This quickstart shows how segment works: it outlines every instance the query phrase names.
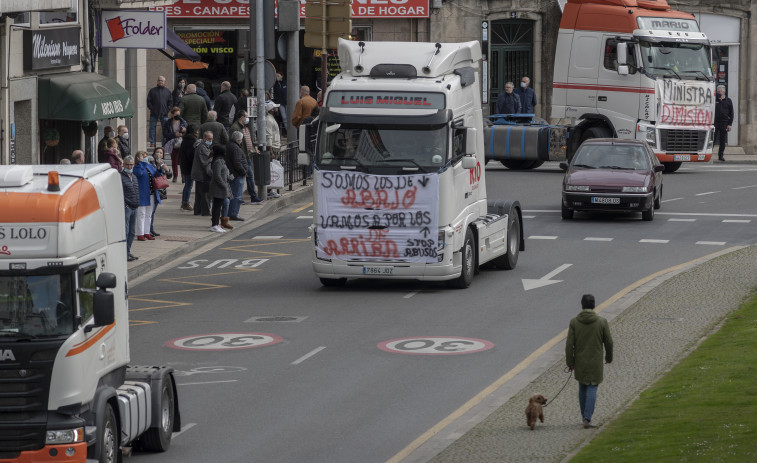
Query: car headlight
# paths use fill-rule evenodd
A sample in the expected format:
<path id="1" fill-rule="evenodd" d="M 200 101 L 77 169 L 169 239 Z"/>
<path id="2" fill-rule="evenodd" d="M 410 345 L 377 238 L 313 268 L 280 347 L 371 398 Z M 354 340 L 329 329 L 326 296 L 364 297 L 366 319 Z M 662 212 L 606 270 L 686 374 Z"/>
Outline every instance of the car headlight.
<path id="1" fill-rule="evenodd" d="M 656 131 L 655 127 L 647 127 L 646 130 L 646 134 L 645 138 L 648 143 L 653 147 L 656 146 Z"/>
<path id="2" fill-rule="evenodd" d="M 645 193 L 648 191 L 648 187 L 644 186 L 627 186 L 622 188 L 622 192 L 627 193 Z"/>
<path id="3" fill-rule="evenodd" d="M 587 185 L 566 185 L 565 189 L 567 190 L 565 191 L 590 191 L 590 187 Z"/>
<path id="4" fill-rule="evenodd" d="M 84 442 L 84 428 L 73 428 L 75 429 L 57 430 L 48 430 L 46 433 L 46 445 L 64 444 L 68 444 Z"/>

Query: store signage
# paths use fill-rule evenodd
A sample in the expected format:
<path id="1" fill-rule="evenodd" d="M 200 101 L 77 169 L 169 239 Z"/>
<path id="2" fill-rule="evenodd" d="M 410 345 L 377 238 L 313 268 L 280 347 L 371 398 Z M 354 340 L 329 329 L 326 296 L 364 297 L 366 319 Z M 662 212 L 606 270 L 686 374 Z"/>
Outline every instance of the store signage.
<path id="1" fill-rule="evenodd" d="M 104 10 L 101 15 L 100 26 L 101 47 L 108 48 L 165 49 L 167 36 L 166 29 L 166 16 L 164 12 L 159 11 Z"/>
<path id="2" fill-rule="evenodd" d="M 33 70 L 71 66 L 80 64 L 80 27 L 53 28 L 40 30 L 24 30 L 23 41 L 24 70 Z"/>
<path id="3" fill-rule="evenodd" d="M 175 0 L 172 5 L 150 7 L 151 11 L 163 11 L 168 18 L 249 18 L 250 12 L 250 0 Z M 352 0 L 352 18 L 394 19 L 401 18 L 429 18 L 429 0 Z M 305 17 L 306 0 L 300 0 L 300 16 Z"/>

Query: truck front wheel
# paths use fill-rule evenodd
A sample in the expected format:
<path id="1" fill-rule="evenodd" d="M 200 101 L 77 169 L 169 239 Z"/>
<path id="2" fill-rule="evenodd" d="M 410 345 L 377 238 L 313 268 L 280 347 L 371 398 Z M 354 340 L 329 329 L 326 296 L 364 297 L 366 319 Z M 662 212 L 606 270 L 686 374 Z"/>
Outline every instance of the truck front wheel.
<path id="1" fill-rule="evenodd" d="M 509 213 L 508 222 L 509 220 L 508 231 L 508 241 L 507 252 L 493 261 L 498 269 L 511 270 L 515 268 L 518 260 L 520 247 L 521 235 L 520 219 L 517 211 L 513 207 Z"/>
<path id="2" fill-rule="evenodd" d="M 100 451 L 97 460 L 100 463 L 117 463 L 117 453 L 119 449 L 119 436 L 117 423 L 115 414 L 110 404 L 105 404 L 104 419 L 102 425 L 98 431 L 98 439 Z"/>
<path id="3" fill-rule="evenodd" d="M 467 229 L 464 243 L 461 250 L 462 269 L 459 277 L 450 281 L 449 285 L 454 288 L 461 289 L 469 287 L 473 278 L 475 267 L 474 245 L 473 234 L 471 230 Z"/>
<path id="4" fill-rule="evenodd" d="M 173 384 L 173 378 L 168 374 L 162 384 L 160 404 L 160 421 L 157 426 L 149 429 L 144 433 L 140 440 L 144 449 L 148 451 L 157 452 L 164 452 L 170 447 L 174 424 L 174 416 L 175 402 Z"/>
<path id="5" fill-rule="evenodd" d="M 664 164 L 665 168 L 664 172 L 667 173 L 671 173 L 675 172 L 681 167 L 682 163 L 683 162 L 666 162 L 662 164 Z"/>

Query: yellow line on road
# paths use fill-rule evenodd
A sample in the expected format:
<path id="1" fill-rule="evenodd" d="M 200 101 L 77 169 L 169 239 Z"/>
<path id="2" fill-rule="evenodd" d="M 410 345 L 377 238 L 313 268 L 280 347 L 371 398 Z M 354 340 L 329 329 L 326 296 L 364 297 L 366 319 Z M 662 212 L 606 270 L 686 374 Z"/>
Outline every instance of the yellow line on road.
<path id="1" fill-rule="evenodd" d="M 314 203 L 312 202 L 309 203 L 299 208 L 292 211 L 292 213 L 298 213 L 308 208 L 312 207 Z"/>
<path id="2" fill-rule="evenodd" d="M 538 358 L 558 343 L 565 339 L 569 330 L 565 329 L 531 354 L 516 366 L 476 395 L 452 413 L 425 432 L 406 447 L 385 463 L 399 463 L 411 454 L 434 436 L 481 402 L 529 366 Z M 730 248 L 706 255 L 702 257 L 657 272 L 639 280 L 623 289 L 595 308 L 595 312 L 600 312 L 610 306 L 624 296 L 637 288 L 662 275 L 685 268 L 698 262 L 708 260 L 718 255 L 724 254 L 740 247 L 735 246 Z"/>

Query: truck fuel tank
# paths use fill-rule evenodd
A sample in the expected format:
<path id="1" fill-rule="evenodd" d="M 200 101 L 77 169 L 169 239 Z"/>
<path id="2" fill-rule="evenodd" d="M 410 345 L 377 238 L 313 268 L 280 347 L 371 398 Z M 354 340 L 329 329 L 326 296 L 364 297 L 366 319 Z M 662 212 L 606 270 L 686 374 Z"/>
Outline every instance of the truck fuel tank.
<path id="1" fill-rule="evenodd" d="M 566 159 L 565 150 L 567 138 L 567 128 L 563 126 L 551 125 L 536 118 L 530 115 L 498 115 L 490 116 L 490 125 L 484 127 L 485 156 L 487 160 L 512 161 L 557 161 Z"/>

